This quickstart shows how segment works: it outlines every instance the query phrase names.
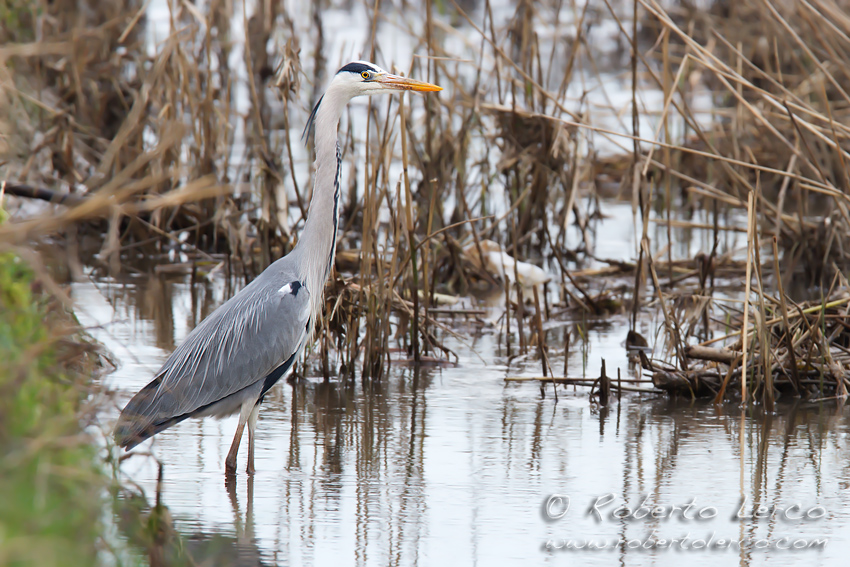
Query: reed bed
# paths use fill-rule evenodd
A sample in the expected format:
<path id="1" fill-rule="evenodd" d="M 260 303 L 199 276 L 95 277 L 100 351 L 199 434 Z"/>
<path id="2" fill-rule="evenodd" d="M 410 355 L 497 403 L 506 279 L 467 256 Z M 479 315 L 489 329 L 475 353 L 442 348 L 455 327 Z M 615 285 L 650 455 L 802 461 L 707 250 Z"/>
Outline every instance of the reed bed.
<path id="1" fill-rule="evenodd" d="M 441 340 L 461 314 L 478 308 L 468 297 L 488 295 L 503 307 L 498 323 L 507 360 L 539 358 L 544 379 L 551 380 L 556 338 L 550 320 L 627 316 L 633 334 L 644 319 L 662 315 L 654 356 L 644 357 L 646 372 L 682 378 L 696 395 L 691 376 L 723 369 L 690 366 L 690 348 L 736 329 L 748 338 L 737 350 L 731 335 L 723 349 L 743 354 L 722 392 L 770 404 L 791 370 L 826 377 L 816 393 L 794 381 L 796 395 L 844 395 L 846 375 L 841 301 L 850 257 L 847 172 L 850 47 L 846 0 L 714 2 L 706 10 L 684 2 L 633 1 L 590 3 L 521 0 L 508 11 L 484 2 L 368 3 L 357 6 L 373 25 L 359 49 L 362 57 L 447 88 L 440 96 L 376 101 L 350 109 L 341 131 L 345 201 L 336 274 L 326 290 L 326 316 L 316 348 L 322 375 L 379 379 L 388 362 L 454 359 Z M 309 158 L 298 140 L 309 111 L 337 64 L 321 14 L 339 7 L 333 2 L 290 3 L 258 2 L 253 13 L 234 2 L 165 2 L 169 18 L 151 42 L 146 6 L 136 1 L 88 4 L 16 0 L 0 25 L 1 176 L 7 193 L 53 201 L 47 212 L 0 225 L 0 241 L 20 244 L 50 233 L 75 243 L 84 232 L 101 238 L 99 250 L 81 260 L 113 274 L 145 258 L 161 263 L 169 246 L 181 246 L 192 258 L 219 264 L 230 279 L 246 282 L 296 243 L 310 198 Z M 631 201 L 637 245 L 631 261 L 607 261 L 594 255 L 595 230 L 610 199 Z M 523 286 L 518 267 L 493 271 L 482 262 L 490 247 L 548 273 L 546 285 Z M 690 228 L 707 232 L 714 243 L 691 258 L 674 257 L 675 237 Z M 385 27 L 412 37 L 415 58 L 398 62 L 377 40 Z M 745 249 L 723 247 L 723 233 L 747 233 Z M 441 304 L 444 297 L 463 298 L 454 308 Z M 644 103 L 647 92 L 659 95 L 659 105 Z"/>

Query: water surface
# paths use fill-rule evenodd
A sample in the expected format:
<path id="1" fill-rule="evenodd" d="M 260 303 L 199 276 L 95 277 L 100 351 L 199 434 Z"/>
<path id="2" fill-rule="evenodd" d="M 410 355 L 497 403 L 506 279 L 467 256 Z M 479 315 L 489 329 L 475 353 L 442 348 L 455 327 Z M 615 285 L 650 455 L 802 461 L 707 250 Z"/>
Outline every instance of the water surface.
<path id="1" fill-rule="evenodd" d="M 586 388 L 561 388 L 556 402 L 550 385 L 544 395 L 533 383 L 505 383 L 505 376 L 540 374 L 539 360 L 508 361 L 495 327 L 456 323 L 464 340 L 444 339 L 461 356 L 456 366 L 415 369 L 404 363 L 392 364 L 382 382 L 322 380 L 316 353 L 308 362 L 305 381 L 278 384 L 266 398 L 259 421 L 255 476 L 243 473 L 247 451 L 243 443 L 236 482 L 225 484 L 224 463 L 237 418 L 188 420 L 143 443 L 120 469 L 126 481 L 138 484 L 151 505 L 156 495 L 157 460 L 164 465 L 163 500 L 198 564 L 207 557 L 211 541 L 222 564 L 267 565 L 522 565 L 542 563 L 677 565 L 686 560 L 700 566 L 732 561 L 745 565 L 789 565 L 802 560 L 834 565 L 850 551 L 848 412 L 835 402 L 780 404 L 776 415 L 650 395 L 631 393 L 603 408 L 591 402 Z M 191 283 L 184 277 L 138 275 L 116 281 L 91 279 L 72 286 L 81 321 L 116 357 L 120 367 L 104 381 L 117 395 L 100 416 L 107 432 L 124 403 L 144 384 L 193 326 L 228 297 L 221 281 Z M 628 323 L 623 315 L 592 321 L 550 321 L 548 333 L 554 368 L 563 372 L 563 352 L 558 350 L 565 326 L 574 333 L 567 369 L 570 377 L 597 376 L 604 357 L 609 373 L 634 378 L 623 346 Z M 608 204 L 599 232 L 608 235 L 629 206 Z M 761 521 L 750 517 L 758 502 L 774 508 Z M 641 331 L 655 337 L 653 317 L 644 316 Z M 610 547 L 604 550 L 572 549 L 589 544 Z M 794 552 L 781 548 L 795 545 L 816 547 Z M 675 234 L 684 251 L 688 248 L 684 234 Z M 698 549 L 704 538 L 713 548 Z"/>

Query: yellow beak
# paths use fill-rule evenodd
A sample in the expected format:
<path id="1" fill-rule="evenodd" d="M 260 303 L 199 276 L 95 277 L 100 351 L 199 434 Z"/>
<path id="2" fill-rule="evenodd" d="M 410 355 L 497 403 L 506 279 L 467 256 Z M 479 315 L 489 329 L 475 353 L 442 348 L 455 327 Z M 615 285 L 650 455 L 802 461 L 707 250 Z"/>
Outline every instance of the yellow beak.
<path id="1" fill-rule="evenodd" d="M 441 91 L 442 87 L 429 83 L 390 74 L 386 74 L 376 78 L 375 81 L 390 89 L 403 90 L 407 90 L 423 92 L 428 92 Z"/>

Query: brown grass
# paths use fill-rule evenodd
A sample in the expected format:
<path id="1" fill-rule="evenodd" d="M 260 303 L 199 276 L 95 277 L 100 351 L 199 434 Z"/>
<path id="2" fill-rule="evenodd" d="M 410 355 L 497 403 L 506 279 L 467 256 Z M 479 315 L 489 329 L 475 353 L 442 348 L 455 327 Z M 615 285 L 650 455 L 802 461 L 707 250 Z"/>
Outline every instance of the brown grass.
<path id="1" fill-rule="evenodd" d="M 502 290 L 507 351 L 547 358 L 545 320 L 553 314 L 631 312 L 631 328 L 653 308 L 664 313 L 662 358 L 676 356 L 678 372 L 689 371 L 687 346 L 733 324 L 751 338 L 741 352 L 760 399 L 770 399 L 787 356 L 809 361 L 819 352 L 820 368 L 841 374 L 844 360 L 831 333 L 791 308 L 823 292 L 827 305 L 840 291 L 850 260 L 847 171 L 850 100 L 850 21 L 845 0 L 715 2 L 704 12 L 683 1 L 667 11 L 655 0 L 591 7 L 523 0 L 507 22 L 494 21 L 489 1 L 472 15 L 453 2 L 437 11 L 431 1 L 417 7 L 424 25 L 404 31 L 417 38 L 416 57 L 399 71 L 448 87 L 440 96 L 373 101 L 366 120 L 345 121 L 341 134 L 346 199 L 340 245 L 339 272 L 328 286 L 326 327 L 322 330 L 323 373 L 352 376 L 359 363 L 366 378 L 379 378 L 397 347 L 414 360 L 446 352 L 438 340 L 447 322 L 431 315 L 437 295 Z M 150 54 L 145 44 L 146 16 L 139 2 L 97 3 L 77 12 L 77 3 L 16 0 L 22 25 L 0 27 L 0 119 L 9 133 L 0 138 L 0 179 L 84 195 L 84 204 L 0 226 L 0 240 L 19 243 L 49 233 L 74 237 L 80 230 L 102 235 L 112 272 L 131 262 L 132 254 L 155 254 L 185 231 L 192 247 L 222 259 L 245 282 L 295 245 L 311 192 L 297 135 L 338 57 L 326 49 L 319 0 L 311 4 L 311 22 L 294 21 L 274 3 L 260 3 L 257 14 L 227 12 L 232 3 L 214 0 L 201 11 L 188 2 L 173 3 L 167 29 Z M 591 244 L 602 198 L 631 199 L 639 243 L 634 261 L 600 269 Z M 544 266 L 555 278 L 541 296 L 507 286 L 468 255 L 490 239 L 515 258 Z M 690 260 L 651 241 L 661 223 L 669 241 L 681 226 L 710 231 L 716 244 L 725 230 L 748 230 L 748 249 L 720 254 L 717 244 Z M 569 86 L 623 71 L 631 88 L 632 103 L 621 109 L 600 86 L 568 98 Z M 795 316 L 805 340 L 791 348 L 773 340 L 777 305 L 786 304 L 786 334 Z M 603 54 L 591 44 L 591 32 L 601 18 L 617 23 L 616 49 Z M 230 27 L 235 20 L 246 30 L 244 77 L 231 67 Z M 739 294 L 752 287 L 739 312 L 717 304 L 717 287 Z M 650 88 L 661 92 L 662 107 L 647 110 L 638 100 Z M 624 149 L 615 155 L 598 155 L 594 144 L 610 139 Z M 411 25 L 376 9 L 372 25 Z M 373 41 L 363 55 L 393 64 Z M 725 222 L 735 210 L 747 212 L 748 226 Z M 695 210 L 710 211 L 711 222 L 701 225 L 689 219 Z M 461 54 L 445 50 L 448 37 L 466 44 Z M 593 117 L 606 110 L 620 126 L 603 125 Z M 696 95 L 712 100 L 713 109 L 695 109 Z M 639 131 L 635 126 L 648 118 L 653 127 Z"/>

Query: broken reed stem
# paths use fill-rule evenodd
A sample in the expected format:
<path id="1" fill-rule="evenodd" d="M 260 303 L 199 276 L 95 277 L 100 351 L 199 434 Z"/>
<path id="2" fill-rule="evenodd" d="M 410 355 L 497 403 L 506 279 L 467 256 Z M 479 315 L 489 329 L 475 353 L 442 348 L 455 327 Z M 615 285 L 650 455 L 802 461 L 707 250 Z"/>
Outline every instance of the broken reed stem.
<path id="1" fill-rule="evenodd" d="M 520 354 L 525 355 L 528 351 L 528 347 L 524 333 L 524 316 L 525 312 L 524 297 L 522 286 L 519 282 L 518 268 L 516 262 L 514 262 L 513 284 L 516 291 L 516 306 L 515 313 L 517 320 Z M 511 214 L 510 217 L 513 254 L 516 258 L 519 250 L 519 240 L 515 218 L 515 214 Z M 503 261 L 502 271 L 505 275 L 505 285 L 510 287 L 508 274 Z"/>
<path id="2" fill-rule="evenodd" d="M 373 119 L 372 112 L 368 112 L 366 118 L 365 141 L 365 155 L 363 172 L 364 182 L 363 224 L 361 228 L 361 255 L 358 297 L 354 311 L 356 315 L 355 328 L 359 329 L 361 317 L 365 318 L 364 336 L 362 342 L 364 349 L 361 377 L 363 381 L 374 377 L 376 336 L 377 332 L 377 317 L 374 310 L 373 293 L 370 286 L 373 276 L 374 263 L 372 259 L 375 250 L 373 244 L 373 227 L 377 217 L 376 202 L 377 182 L 380 157 L 373 157 L 371 134 Z M 359 350 L 354 350 L 354 360 L 357 357 Z M 355 342 L 359 340 L 359 333 L 355 333 Z"/>
<path id="3" fill-rule="evenodd" d="M 792 318 L 805 320 L 805 315 L 819 312 L 822 310 L 835 308 L 850 303 L 850 297 L 844 298 L 802 309 L 798 308 L 796 312 L 789 316 L 789 320 Z M 704 341 L 699 346 L 705 346 L 742 335 L 741 330 L 738 330 L 731 333 Z M 782 316 L 771 318 L 766 324 L 772 326 L 783 321 Z M 753 330 L 749 329 L 748 333 Z"/>
<path id="4" fill-rule="evenodd" d="M 550 382 L 554 384 L 581 386 L 592 388 L 598 383 L 598 379 L 578 378 L 565 378 L 549 377 L 527 376 L 507 376 L 503 379 L 507 382 L 540 382 L 545 383 Z M 645 388 L 623 385 L 619 385 L 612 382 L 609 387 L 616 388 L 624 392 L 644 393 L 659 394 L 665 394 L 665 390 Z M 651 381 L 628 381 L 634 383 L 643 383 L 651 385 Z"/>
<path id="5" fill-rule="evenodd" d="M 422 272 L 423 276 L 422 283 L 422 294 L 425 304 L 423 309 L 426 313 L 431 311 L 433 295 L 436 291 L 436 284 L 435 280 L 437 271 L 433 271 L 431 283 L 427 275 L 432 272 L 430 264 L 431 258 L 431 251 L 430 238 L 426 238 L 424 241 L 420 241 L 417 245 L 417 249 L 422 249 Z M 426 235 L 432 235 L 433 222 L 437 198 L 437 188 L 432 185 L 431 196 L 428 213 L 426 231 Z M 428 320 L 426 316 L 423 321 L 423 337 L 428 336 Z M 426 342 L 426 355 L 428 351 L 428 347 Z"/>
<path id="6" fill-rule="evenodd" d="M 606 362 L 603 357 L 601 364 L 601 372 L 599 380 L 599 385 L 598 396 L 600 405 L 607 406 L 610 395 L 611 383 L 606 371 Z"/>
<path id="7" fill-rule="evenodd" d="M 735 370 L 742 360 L 742 355 L 738 355 L 731 364 L 728 370 L 720 389 L 717 394 L 714 400 L 714 404 L 718 404 L 722 402 L 725 395 L 725 392 L 732 377 L 735 372 Z M 744 371 L 742 371 L 742 375 L 746 373 L 744 369 Z"/>
<path id="8" fill-rule="evenodd" d="M 510 284 L 504 280 L 503 285 L 505 306 L 505 310 L 503 315 L 505 322 L 505 326 L 506 330 L 505 334 L 506 342 L 506 355 L 509 361 L 512 355 L 511 350 L 511 309 L 512 305 L 510 299 Z M 479 256 L 480 258 L 484 256 Z"/>
<path id="9" fill-rule="evenodd" d="M 668 253 L 668 278 L 673 279 L 672 263 L 673 259 L 672 252 L 673 247 L 672 230 L 672 180 L 670 175 L 664 175 L 664 181 L 667 247 Z M 662 67 L 663 91 L 666 100 L 673 89 L 670 80 L 669 30 L 665 29 L 663 32 L 662 53 L 663 62 Z M 665 113 L 662 119 L 663 128 L 664 130 L 665 142 L 670 142 L 669 115 Z M 664 148 L 662 153 L 664 165 L 667 170 L 671 169 L 671 152 L 669 148 Z"/>
<path id="10" fill-rule="evenodd" d="M 524 302 L 524 298 L 522 290 L 522 286 L 518 283 L 514 283 L 513 286 L 515 288 L 517 295 L 517 299 L 514 312 L 516 317 L 519 337 L 519 344 L 520 354 L 523 355 L 527 354 L 528 350 L 528 345 L 524 331 L 524 317 L 525 311 Z"/>
<path id="11" fill-rule="evenodd" d="M 408 150 L 407 129 L 405 109 L 405 97 L 403 93 L 399 98 L 399 109 L 402 151 L 403 175 L 403 180 L 405 191 L 405 213 L 408 235 L 409 252 L 411 261 L 412 277 L 411 293 L 413 306 L 413 312 L 411 330 L 411 347 L 414 360 L 417 365 L 421 362 L 419 339 L 419 274 L 417 262 L 418 249 L 416 244 L 415 229 L 412 210 L 413 202 L 408 172 Z"/>
<path id="12" fill-rule="evenodd" d="M 392 301 L 392 291 L 395 287 L 396 278 L 404 268 L 400 266 L 399 256 L 403 248 L 397 244 L 402 241 L 403 236 L 402 219 L 400 214 L 391 215 L 392 221 L 392 242 L 396 244 L 392 248 L 392 256 L 389 271 L 389 285 L 386 284 L 382 286 L 383 290 L 386 294 L 385 305 L 391 305 Z M 387 342 L 390 335 L 390 316 L 383 316 L 382 333 Z M 396 204 L 401 203 L 401 183 L 396 183 L 395 200 Z"/>
<path id="13" fill-rule="evenodd" d="M 665 323 L 674 345 L 680 363 L 680 367 L 684 370 L 688 370 L 688 363 L 681 342 L 681 338 L 676 321 L 670 316 L 658 281 L 653 259 L 648 246 L 648 240 L 643 240 L 641 246 L 646 257 L 650 272 L 658 297 Z"/>
<path id="14" fill-rule="evenodd" d="M 618 365 L 617 372 L 617 385 L 616 383 L 618 402 L 621 400 L 622 385 L 621 370 L 619 366 Z"/>
<path id="15" fill-rule="evenodd" d="M 772 412 L 774 408 L 774 400 L 772 366 L 772 354 L 769 333 L 766 323 L 767 315 L 760 257 L 760 245 L 759 230 L 754 229 L 754 259 L 758 288 L 759 310 L 759 317 L 757 323 L 762 366 L 764 382 L 763 399 L 766 411 Z M 757 179 L 756 187 L 759 191 L 761 187 Z M 760 192 L 754 199 L 754 204 L 760 197 Z"/>
<path id="16" fill-rule="evenodd" d="M 743 405 L 747 403 L 747 369 L 748 347 L 749 337 L 748 332 L 749 302 L 751 282 L 753 245 L 754 245 L 755 218 L 754 193 L 749 191 L 748 196 L 747 210 L 748 212 L 747 253 L 743 315 L 741 332 L 742 348 L 742 374 L 741 378 L 742 390 L 741 400 Z"/>
<path id="17" fill-rule="evenodd" d="M 774 235 L 772 239 L 774 268 L 777 282 L 777 286 L 780 302 L 781 315 L 784 326 L 784 336 L 790 361 L 791 371 L 791 375 L 796 391 L 800 393 L 800 381 L 790 322 L 789 322 L 787 305 L 782 276 L 779 267 L 779 255 L 777 245 L 777 237 Z"/>
<path id="18" fill-rule="evenodd" d="M 543 330 L 538 289 L 536 285 L 533 288 L 533 292 L 535 307 L 535 321 L 536 325 L 538 350 L 540 354 L 543 375 L 548 377 L 548 358 L 546 352 L 546 347 L 545 336 Z"/>

